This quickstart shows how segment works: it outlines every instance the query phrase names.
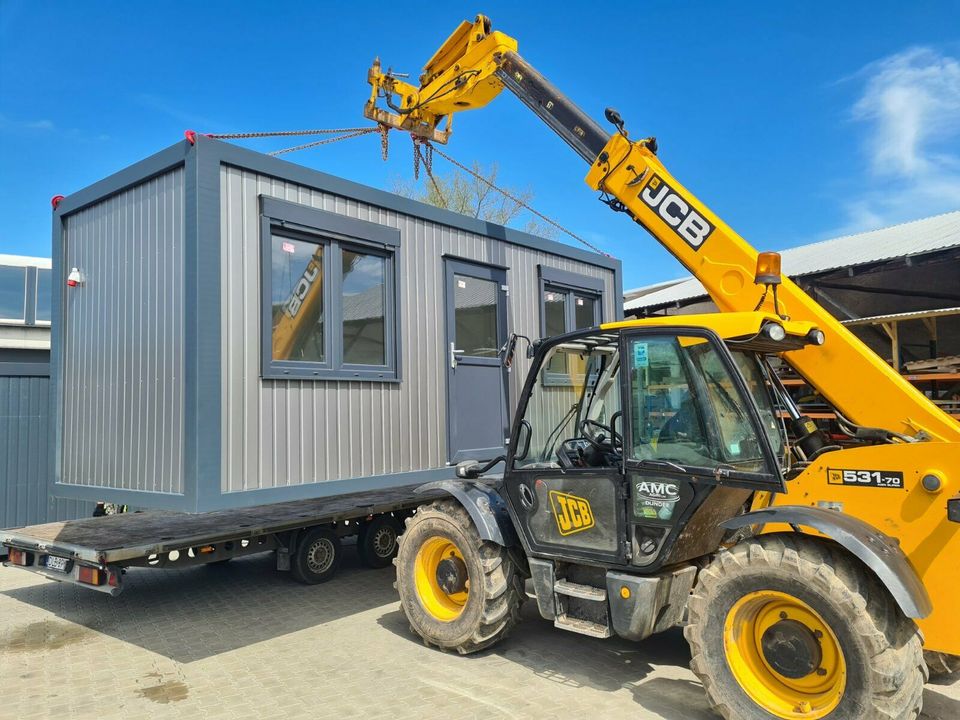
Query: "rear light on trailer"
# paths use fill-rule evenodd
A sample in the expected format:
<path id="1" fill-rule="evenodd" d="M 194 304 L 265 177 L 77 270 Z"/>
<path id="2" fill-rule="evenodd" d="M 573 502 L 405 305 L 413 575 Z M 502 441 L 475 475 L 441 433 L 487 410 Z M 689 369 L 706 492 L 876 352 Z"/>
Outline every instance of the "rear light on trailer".
<path id="1" fill-rule="evenodd" d="M 120 583 L 120 570 L 116 570 L 108 573 L 107 578 L 107 584 L 111 587 L 119 587 Z"/>
<path id="2" fill-rule="evenodd" d="M 102 574 L 99 569 L 85 566 L 80 566 L 78 569 L 78 581 L 82 583 L 93 585 L 98 585 L 102 584 Z"/>
<path id="3" fill-rule="evenodd" d="M 216 547 L 213 545 L 205 545 L 198 548 L 200 554 L 210 554 L 216 552 Z"/>
<path id="4" fill-rule="evenodd" d="M 32 560 L 31 554 L 25 551 L 13 548 L 9 548 L 8 561 L 11 564 L 19 566 L 27 566 L 31 564 Z"/>

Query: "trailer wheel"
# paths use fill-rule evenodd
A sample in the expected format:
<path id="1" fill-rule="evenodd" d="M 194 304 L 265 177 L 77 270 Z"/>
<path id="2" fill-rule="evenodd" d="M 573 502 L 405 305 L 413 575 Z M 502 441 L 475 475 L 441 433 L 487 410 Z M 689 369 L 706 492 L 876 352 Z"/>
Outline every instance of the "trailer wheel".
<path id="1" fill-rule="evenodd" d="M 327 582 L 335 575 L 339 567 L 341 559 L 341 546 L 340 539 L 334 531 L 327 527 L 316 527 L 307 531 L 298 541 L 294 552 L 291 558 L 291 572 L 294 578 L 306 584 L 317 584 Z"/>
<path id="2" fill-rule="evenodd" d="M 918 627 L 903 615 L 881 583 L 848 554 L 820 540 L 783 533 L 749 540 L 720 553 L 711 564 L 701 571 L 689 603 L 689 621 L 683 633 L 691 646 L 691 668 L 702 682 L 712 708 L 726 719 L 785 718 L 848 720 L 872 718 L 917 718 L 927 675 Z"/>
<path id="3" fill-rule="evenodd" d="M 520 605 L 524 596 L 524 578 L 520 565 L 509 549 L 482 539 L 465 509 L 456 501 L 440 500 L 420 508 L 416 514 L 406 520 L 406 529 L 400 540 L 398 556 L 394 562 L 397 568 L 396 587 L 400 596 L 402 609 L 416 634 L 420 635 L 426 645 L 467 654 L 486 648 L 504 638 L 518 621 Z"/>
<path id="4" fill-rule="evenodd" d="M 402 530 L 400 522 L 390 514 L 382 514 L 374 517 L 368 522 L 362 524 L 358 533 L 357 542 L 357 548 L 361 563 L 369 568 L 383 568 L 390 565 L 398 550 L 398 538 Z"/>

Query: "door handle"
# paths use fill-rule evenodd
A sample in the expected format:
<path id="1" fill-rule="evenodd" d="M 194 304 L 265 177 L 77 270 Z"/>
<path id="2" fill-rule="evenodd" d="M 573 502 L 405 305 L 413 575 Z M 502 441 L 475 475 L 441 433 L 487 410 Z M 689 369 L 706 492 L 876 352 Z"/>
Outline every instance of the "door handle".
<path id="1" fill-rule="evenodd" d="M 450 356 L 450 367 L 454 370 L 457 366 L 457 354 L 463 354 L 465 351 L 455 348 L 455 342 L 450 342 L 449 346 Z"/>

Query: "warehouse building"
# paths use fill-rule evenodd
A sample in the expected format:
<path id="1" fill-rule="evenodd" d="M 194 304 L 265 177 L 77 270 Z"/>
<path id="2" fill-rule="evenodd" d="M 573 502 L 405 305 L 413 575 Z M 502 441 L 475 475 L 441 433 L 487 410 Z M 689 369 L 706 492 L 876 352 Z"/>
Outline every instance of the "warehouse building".
<path id="1" fill-rule="evenodd" d="M 907 376 L 950 413 L 960 418 L 960 404 L 953 399 L 960 394 L 960 210 L 889 227 L 788 249 L 782 252 L 782 270 L 870 347 Z M 624 309 L 626 316 L 643 317 L 717 311 L 699 280 L 687 277 L 626 291 Z"/>
<path id="2" fill-rule="evenodd" d="M 87 516 L 93 509 L 92 503 L 51 498 L 48 491 L 48 478 L 50 470 L 49 367 L 51 315 L 51 259 L 0 254 L 0 528 Z"/>

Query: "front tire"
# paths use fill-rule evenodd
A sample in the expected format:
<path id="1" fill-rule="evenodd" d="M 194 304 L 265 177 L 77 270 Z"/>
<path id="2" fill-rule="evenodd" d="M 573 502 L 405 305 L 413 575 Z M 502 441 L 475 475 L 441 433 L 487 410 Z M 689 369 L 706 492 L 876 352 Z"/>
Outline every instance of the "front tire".
<path id="1" fill-rule="evenodd" d="M 701 681 L 713 709 L 728 720 L 780 718 L 855 720 L 871 718 L 916 718 L 921 710 L 923 686 L 927 678 L 919 632 L 910 618 L 906 618 L 877 579 L 844 551 L 818 539 L 781 533 L 747 541 L 719 554 L 700 574 L 689 604 L 689 622 L 684 631 L 692 652 L 691 668 Z"/>
<path id="2" fill-rule="evenodd" d="M 523 575 L 518 562 L 509 549 L 492 542 L 482 540 L 468 513 L 457 501 L 441 500 L 422 507 L 406 521 L 406 529 L 400 540 L 399 552 L 395 561 L 401 606 L 413 630 L 427 645 L 468 654 L 489 647 L 506 636 L 518 621 L 520 605 L 524 596 Z"/>

